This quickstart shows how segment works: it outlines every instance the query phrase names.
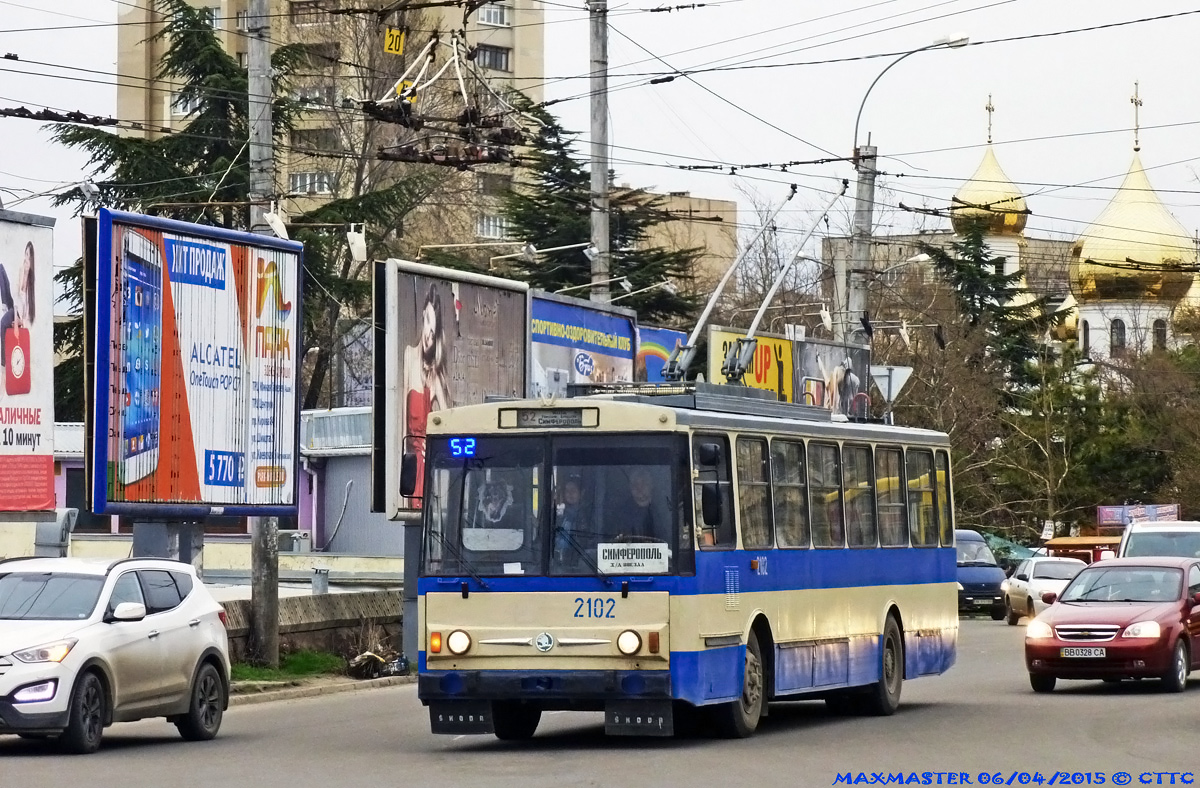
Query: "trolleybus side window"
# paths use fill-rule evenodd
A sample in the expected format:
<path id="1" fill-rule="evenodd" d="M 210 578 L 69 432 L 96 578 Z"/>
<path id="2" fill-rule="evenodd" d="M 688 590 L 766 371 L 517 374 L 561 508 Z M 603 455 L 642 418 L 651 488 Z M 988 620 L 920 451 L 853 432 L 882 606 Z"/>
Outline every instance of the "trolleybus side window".
<path id="1" fill-rule="evenodd" d="M 912 546 L 917 547 L 936 547 L 939 541 L 936 493 L 933 478 L 933 453 L 928 450 L 908 449 L 907 454 L 908 496 L 909 522 Z"/>
<path id="2" fill-rule="evenodd" d="M 772 501 L 774 508 L 774 519 L 777 542 L 780 547 L 809 547 L 809 534 L 806 496 L 806 475 L 804 446 L 802 442 L 775 439 L 771 443 L 771 459 Z"/>
<path id="3" fill-rule="evenodd" d="M 738 438 L 736 442 L 737 454 L 737 472 L 739 503 L 739 519 L 743 548 L 751 549 L 772 547 L 773 535 L 770 493 L 770 465 L 767 440 L 760 438 Z"/>
<path id="4" fill-rule="evenodd" d="M 809 442 L 809 463 L 808 463 L 813 543 L 814 547 L 845 547 L 839 447 L 835 444 Z"/>
<path id="5" fill-rule="evenodd" d="M 936 488 L 939 507 L 939 517 L 941 537 L 942 546 L 954 546 L 954 527 L 949 490 L 949 460 L 947 452 L 939 450 L 936 454 Z"/>
<path id="6" fill-rule="evenodd" d="M 875 455 L 877 493 L 879 514 L 880 545 L 886 547 L 905 547 L 909 545 L 903 459 L 902 450 L 897 447 L 877 447 Z"/>
<path id="7" fill-rule="evenodd" d="M 845 513 L 847 529 L 847 541 L 850 547 L 877 547 L 877 536 L 875 502 L 875 482 L 871 448 L 867 446 L 845 445 L 843 449 L 843 483 L 845 499 Z"/>
<path id="8" fill-rule="evenodd" d="M 736 538 L 733 520 L 729 441 L 725 435 L 697 434 L 694 438 L 693 448 L 696 471 L 695 495 L 696 521 L 700 528 L 700 545 L 702 549 L 730 549 L 736 546 Z M 705 521 L 703 514 L 704 491 L 707 487 L 711 495 L 715 493 L 719 502 L 719 521 L 714 523 Z M 705 456 L 714 452 L 714 457 Z"/>

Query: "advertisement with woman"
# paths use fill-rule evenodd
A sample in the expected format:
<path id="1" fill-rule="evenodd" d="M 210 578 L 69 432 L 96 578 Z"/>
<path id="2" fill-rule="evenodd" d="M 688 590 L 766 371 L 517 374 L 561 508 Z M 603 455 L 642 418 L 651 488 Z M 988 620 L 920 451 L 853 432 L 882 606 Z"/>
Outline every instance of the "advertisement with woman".
<path id="1" fill-rule="evenodd" d="M 53 219 L 0 210 L 0 395 L 0 511 L 42 511 L 55 509 L 53 457 L 53 375 L 54 359 L 53 336 Z"/>
<path id="2" fill-rule="evenodd" d="M 427 419 L 436 411 L 463 405 L 482 403 L 489 396 L 522 396 L 525 392 L 527 300 L 525 285 L 395 260 L 387 263 L 394 278 L 395 299 L 389 304 L 387 353 L 397 361 L 388 365 L 394 374 L 395 396 L 388 395 L 385 428 L 393 432 L 388 445 L 397 447 L 388 480 L 391 513 L 421 508 L 424 491 L 421 480 L 411 498 L 399 497 L 398 471 L 394 466 L 397 457 L 409 453 L 417 457 L 418 478 L 423 480 Z"/>

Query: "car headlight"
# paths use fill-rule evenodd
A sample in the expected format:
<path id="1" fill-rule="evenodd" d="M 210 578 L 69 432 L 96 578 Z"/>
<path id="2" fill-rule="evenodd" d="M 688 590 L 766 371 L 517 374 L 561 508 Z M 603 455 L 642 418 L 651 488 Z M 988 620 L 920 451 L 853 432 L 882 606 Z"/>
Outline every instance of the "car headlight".
<path id="1" fill-rule="evenodd" d="M 78 641 L 73 639 L 62 640 L 19 651 L 13 652 L 13 656 L 22 662 L 33 663 L 54 662 L 59 663 L 64 660 Z"/>
<path id="2" fill-rule="evenodd" d="M 461 655 L 467 652 L 471 646 L 472 641 L 468 633 L 462 630 L 455 630 L 449 634 L 446 641 L 447 647 L 452 654 L 457 655 Z"/>
<path id="3" fill-rule="evenodd" d="M 1143 621 L 1132 624 L 1123 631 L 1123 637 L 1132 638 L 1158 638 L 1161 634 L 1161 628 L 1158 622 L 1154 621 Z"/>
<path id="4" fill-rule="evenodd" d="M 617 641 L 617 647 L 622 654 L 629 656 L 636 654 L 640 649 L 642 644 L 640 635 L 635 631 L 631 630 L 627 630 L 619 634 Z"/>
<path id="5" fill-rule="evenodd" d="M 1026 639 L 1045 639 L 1053 637 L 1053 631 L 1050 625 L 1040 620 L 1034 619 L 1028 625 L 1026 632 Z"/>

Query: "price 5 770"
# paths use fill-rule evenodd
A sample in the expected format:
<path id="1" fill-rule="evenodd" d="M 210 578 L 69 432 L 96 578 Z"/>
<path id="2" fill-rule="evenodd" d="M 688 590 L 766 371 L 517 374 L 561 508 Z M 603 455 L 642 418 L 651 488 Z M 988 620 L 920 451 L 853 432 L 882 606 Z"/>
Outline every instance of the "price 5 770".
<path id="1" fill-rule="evenodd" d="M 218 486 L 241 487 L 245 485 L 245 458 L 243 453 L 211 450 L 205 450 L 204 459 L 204 466 L 205 484 Z"/>

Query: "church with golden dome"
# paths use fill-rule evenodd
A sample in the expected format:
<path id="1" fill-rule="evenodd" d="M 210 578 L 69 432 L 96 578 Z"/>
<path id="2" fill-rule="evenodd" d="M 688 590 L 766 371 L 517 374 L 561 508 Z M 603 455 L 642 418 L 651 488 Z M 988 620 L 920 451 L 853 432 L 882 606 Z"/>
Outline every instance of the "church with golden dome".
<path id="1" fill-rule="evenodd" d="M 1029 216 L 1037 212 L 1028 206 L 1026 196 L 1003 171 L 991 143 L 991 114 L 994 109 L 989 95 L 988 145 L 974 174 L 956 191 L 947 210 L 953 229 L 892 236 L 873 236 L 872 267 L 877 271 L 896 269 L 919 259 L 918 244 L 949 246 L 974 222 L 983 222 L 985 239 L 993 257 L 1005 257 L 1004 274 L 1019 273 L 1022 291 L 1015 303 L 1046 296 L 1062 319 L 1054 334 L 1057 340 L 1075 343 L 1083 354 L 1100 363 L 1160 349 L 1173 349 L 1193 340 L 1190 334 L 1175 331 L 1174 325 L 1181 309 L 1200 311 L 1200 277 L 1196 273 L 1198 259 L 1196 242 L 1156 194 L 1141 162 L 1136 113 L 1133 157 L 1127 173 L 1108 204 L 1079 237 L 1073 240 L 1026 238 L 1025 231 Z M 822 259 L 830 263 L 833 255 L 850 253 L 848 239 L 828 238 L 823 242 Z M 869 294 L 868 304 L 883 306 L 884 288 L 877 288 Z M 1135 89 L 1134 112 L 1142 105 Z M 878 308 L 872 314 L 886 316 Z"/>

